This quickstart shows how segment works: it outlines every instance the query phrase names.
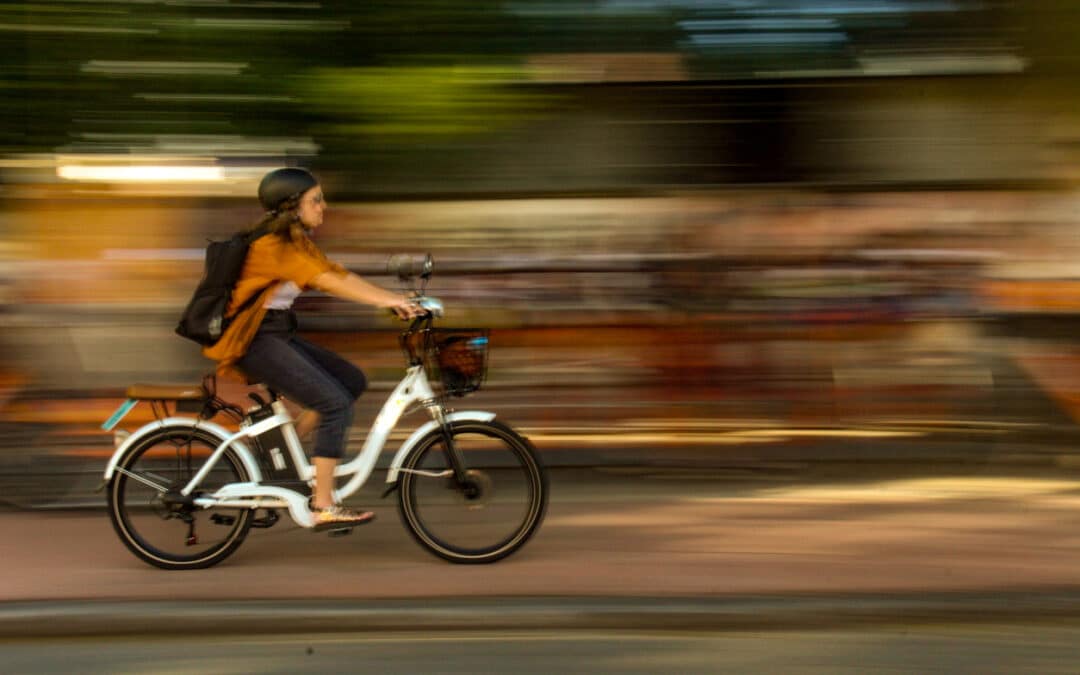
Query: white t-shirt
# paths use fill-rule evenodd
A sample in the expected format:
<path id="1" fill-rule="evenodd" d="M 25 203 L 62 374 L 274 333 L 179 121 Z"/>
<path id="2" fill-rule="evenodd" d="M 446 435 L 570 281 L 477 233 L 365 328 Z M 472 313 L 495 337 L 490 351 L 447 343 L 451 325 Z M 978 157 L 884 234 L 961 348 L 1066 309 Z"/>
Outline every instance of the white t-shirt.
<path id="1" fill-rule="evenodd" d="M 300 288 L 292 281 L 285 281 L 267 301 L 264 306 L 266 309 L 283 310 L 290 309 L 295 300 L 302 292 Z"/>

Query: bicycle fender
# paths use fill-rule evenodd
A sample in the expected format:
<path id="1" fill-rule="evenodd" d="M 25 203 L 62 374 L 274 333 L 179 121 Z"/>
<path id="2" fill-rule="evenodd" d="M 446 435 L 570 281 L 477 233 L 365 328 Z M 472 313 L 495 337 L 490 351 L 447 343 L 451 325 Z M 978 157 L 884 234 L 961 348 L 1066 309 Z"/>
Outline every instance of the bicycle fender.
<path id="1" fill-rule="evenodd" d="M 219 443 L 233 434 L 219 425 L 203 420 L 187 417 L 169 417 L 161 420 L 150 422 L 133 432 L 121 444 L 112 455 L 104 473 L 104 479 L 106 483 L 110 481 L 120 460 L 130 447 L 139 442 L 148 435 L 166 427 L 197 427 L 210 433 L 219 439 Z M 251 479 L 256 481 L 261 479 L 261 473 L 256 462 L 247 447 L 240 440 L 236 440 L 231 445 L 244 465 Z"/>
<path id="2" fill-rule="evenodd" d="M 402 445 L 398 450 L 393 459 L 387 473 L 386 484 L 396 483 L 398 472 L 406 456 L 419 442 L 422 438 L 432 431 L 439 428 L 439 424 L 435 420 L 431 420 L 415 430 Z M 489 422 L 495 418 L 495 413 L 484 411 L 460 411 L 447 414 L 446 418 L 448 422 L 469 421 Z"/>

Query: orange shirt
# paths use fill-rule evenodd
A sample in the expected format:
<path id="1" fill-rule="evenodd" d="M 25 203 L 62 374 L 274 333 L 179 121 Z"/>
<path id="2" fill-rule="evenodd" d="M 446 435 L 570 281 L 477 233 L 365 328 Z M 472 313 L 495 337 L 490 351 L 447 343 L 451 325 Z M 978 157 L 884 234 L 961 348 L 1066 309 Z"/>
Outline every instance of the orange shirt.
<path id="1" fill-rule="evenodd" d="M 234 289 L 229 308 L 225 314 L 233 319 L 217 343 L 202 349 L 203 355 L 218 362 L 217 370 L 219 375 L 241 375 L 234 364 L 245 354 L 266 313 L 265 303 L 283 282 L 291 281 L 304 290 L 311 281 L 324 272 L 333 271 L 343 275 L 347 273 L 343 267 L 329 260 L 312 244 L 308 246 L 287 241 L 276 235 L 265 235 L 251 243 L 240 277 Z M 257 293 L 261 296 L 241 312 L 236 311 Z"/>

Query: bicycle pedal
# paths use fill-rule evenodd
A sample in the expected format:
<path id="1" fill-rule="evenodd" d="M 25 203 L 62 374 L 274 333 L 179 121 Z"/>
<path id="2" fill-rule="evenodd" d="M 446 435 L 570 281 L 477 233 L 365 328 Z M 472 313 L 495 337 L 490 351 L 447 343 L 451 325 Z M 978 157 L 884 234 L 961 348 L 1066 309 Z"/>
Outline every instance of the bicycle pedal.
<path id="1" fill-rule="evenodd" d="M 341 528 L 328 530 L 328 536 L 334 538 L 346 536 L 352 533 L 354 527 L 350 527 L 346 528 Z"/>
<path id="2" fill-rule="evenodd" d="M 218 525 L 233 525 L 237 519 L 233 516 L 231 516 L 215 513 L 210 516 L 210 521 Z"/>

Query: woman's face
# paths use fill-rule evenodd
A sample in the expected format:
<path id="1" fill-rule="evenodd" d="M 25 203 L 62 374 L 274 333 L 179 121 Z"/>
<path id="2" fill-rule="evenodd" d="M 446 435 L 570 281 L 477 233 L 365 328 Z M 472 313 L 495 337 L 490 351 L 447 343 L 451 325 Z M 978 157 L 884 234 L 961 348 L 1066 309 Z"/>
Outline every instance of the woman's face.
<path id="1" fill-rule="evenodd" d="M 323 223 L 323 213 L 326 207 L 326 204 L 321 186 L 316 185 L 308 190 L 302 195 L 297 212 L 301 222 L 308 230 L 316 228 Z"/>

